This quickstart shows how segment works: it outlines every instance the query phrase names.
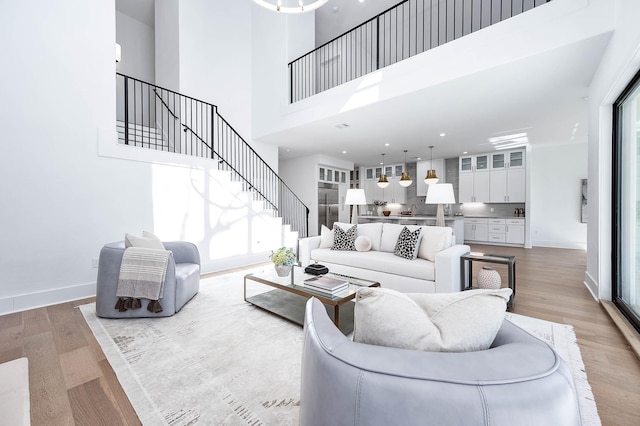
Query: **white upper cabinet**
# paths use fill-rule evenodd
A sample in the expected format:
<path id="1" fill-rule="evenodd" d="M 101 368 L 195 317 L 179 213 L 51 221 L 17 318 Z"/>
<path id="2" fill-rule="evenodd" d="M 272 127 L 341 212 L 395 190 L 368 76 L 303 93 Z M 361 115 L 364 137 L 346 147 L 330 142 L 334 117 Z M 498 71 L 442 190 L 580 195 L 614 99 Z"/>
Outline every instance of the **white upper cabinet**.
<path id="1" fill-rule="evenodd" d="M 424 181 L 427 172 L 430 168 L 434 169 L 439 179 L 438 183 L 446 183 L 445 174 L 445 159 L 434 159 L 432 163 L 430 160 L 424 161 L 417 161 L 416 166 L 416 176 L 412 176 L 412 178 L 417 186 L 416 185 L 417 196 L 427 196 L 428 186 Z"/>
<path id="2" fill-rule="evenodd" d="M 459 170 L 460 174 L 465 173 L 470 173 L 478 171 L 489 171 L 489 154 L 480 154 L 478 155 L 463 156 L 459 158 Z"/>
<path id="3" fill-rule="evenodd" d="M 506 203 L 525 202 L 526 198 L 525 167 L 525 150 L 515 150 L 495 153 L 491 153 L 490 188 L 490 202 L 495 203 Z"/>

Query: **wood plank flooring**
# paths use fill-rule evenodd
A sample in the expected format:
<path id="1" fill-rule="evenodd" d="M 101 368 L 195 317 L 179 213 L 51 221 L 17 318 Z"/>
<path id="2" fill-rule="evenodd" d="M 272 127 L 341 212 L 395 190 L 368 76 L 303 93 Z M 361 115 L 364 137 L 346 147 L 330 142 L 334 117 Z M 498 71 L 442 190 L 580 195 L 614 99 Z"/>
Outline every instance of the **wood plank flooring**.
<path id="1" fill-rule="evenodd" d="M 136 425 L 140 423 L 105 356 L 76 306 L 94 301 L 86 299 L 7 315 L 0 316 L 0 363 L 24 356 L 29 358 L 32 425 Z M 607 426 L 640 424 L 640 362 L 601 305 L 595 301 L 582 283 L 586 266 L 586 255 L 585 251 L 542 248 L 525 249 L 493 246 L 473 246 L 472 250 L 503 254 L 516 254 L 517 295 L 513 312 L 574 326 L 581 352 L 603 425 Z M 500 265 L 489 265 L 497 267 L 506 283 L 506 269 Z M 483 265 L 476 262 L 473 267 L 476 272 Z"/>

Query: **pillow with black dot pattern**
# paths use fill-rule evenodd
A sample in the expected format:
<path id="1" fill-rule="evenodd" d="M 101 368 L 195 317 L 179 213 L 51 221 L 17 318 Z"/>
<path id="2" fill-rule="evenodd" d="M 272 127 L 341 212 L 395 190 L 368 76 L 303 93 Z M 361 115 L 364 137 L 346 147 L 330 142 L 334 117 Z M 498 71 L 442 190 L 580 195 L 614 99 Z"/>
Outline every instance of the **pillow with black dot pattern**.
<path id="1" fill-rule="evenodd" d="M 414 260 L 417 258 L 418 250 L 420 246 L 421 234 L 421 228 L 411 231 L 405 226 L 400 233 L 394 250 L 394 254 L 407 259 Z"/>
<path id="2" fill-rule="evenodd" d="M 357 235 L 357 224 L 353 225 L 352 227 L 345 231 L 341 227 L 334 224 L 334 246 L 330 249 L 334 250 L 351 251 L 356 251 L 355 242 Z"/>

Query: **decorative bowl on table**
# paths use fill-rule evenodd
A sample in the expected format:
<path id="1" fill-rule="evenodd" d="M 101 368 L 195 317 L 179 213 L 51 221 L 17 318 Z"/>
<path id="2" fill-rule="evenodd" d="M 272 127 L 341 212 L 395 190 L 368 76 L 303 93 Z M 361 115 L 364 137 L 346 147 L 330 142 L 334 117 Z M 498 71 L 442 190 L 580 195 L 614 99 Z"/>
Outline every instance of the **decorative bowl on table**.
<path id="1" fill-rule="evenodd" d="M 392 211 L 387 210 L 383 210 L 383 212 L 382 212 L 384 216 L 389 216 L 391 212 Z"/>

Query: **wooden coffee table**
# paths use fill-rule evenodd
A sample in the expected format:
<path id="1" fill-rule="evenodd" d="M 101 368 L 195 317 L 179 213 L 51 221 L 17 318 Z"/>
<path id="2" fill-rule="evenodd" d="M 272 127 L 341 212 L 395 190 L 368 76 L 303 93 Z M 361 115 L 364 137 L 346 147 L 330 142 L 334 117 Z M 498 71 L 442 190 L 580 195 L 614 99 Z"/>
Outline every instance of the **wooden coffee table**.
<path id="1" fill-rule="evenodd" d="M 344 279 L 349 282 L 349 287 L 335 295 L 326 294 L 304 285 L 304 280 L 315 276 L 304 273 L 304 269 L 295 265 L 288 277 L 278 277 L 274 270 L 261 273 L 244 275 L 244 300 L 262 309 L 302 326 L 304 322 L 304 313 L 306 302 L 309 298 L 314 297 L 321 301 L 325 306 L 334 323 L 342 332 L 346 334 L 353 330 L 353 300 L 358 289 L 362 287 L 381 287 L 378 282 L 372 281 L 330 273 L 325 275 L 331 277 Z"/>

